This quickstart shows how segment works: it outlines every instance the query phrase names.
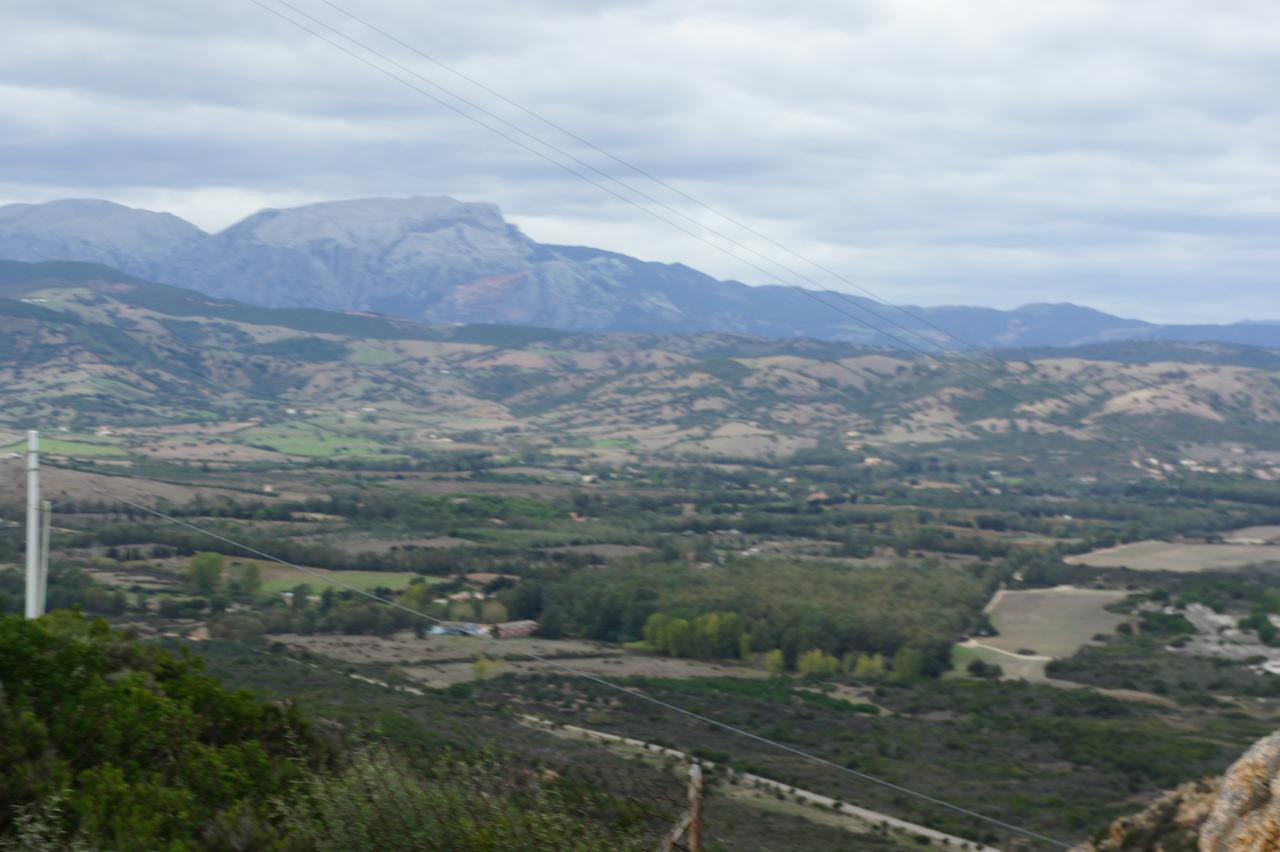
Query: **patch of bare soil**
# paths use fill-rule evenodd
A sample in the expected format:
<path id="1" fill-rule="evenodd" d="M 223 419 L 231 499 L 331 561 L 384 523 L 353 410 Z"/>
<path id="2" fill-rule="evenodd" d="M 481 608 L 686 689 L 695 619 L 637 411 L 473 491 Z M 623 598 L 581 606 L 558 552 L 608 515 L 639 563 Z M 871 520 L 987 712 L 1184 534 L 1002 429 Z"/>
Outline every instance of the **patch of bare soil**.
<path id="1" fill-rule="evenodd" d="M 1126 567 L 1133 570 L 1162 570 L 1178 572 L 1195 572 L 1217 569 L 1239 568 L 1248 565 L 1280 560 L 1280 545 L 1226 544 L 1201 544 L 1147 540 L 1069 557 L 1064 560 L 1069 563 L 1099 567 Z"/>
<path id="2" fill-rule="evenodd" d="M 598 556 L 607 559 L 617 558 L 637 555 L 652 551 L 649 547 L 638 545 L 600 544 L 588 544 L 584 545 L 565 545 L 553 547 L 541 548 L 545 552 L 575 553 Z"/>
<path id="3" fill-rule="evenodd" d="M 735 665 L 643 655 L 618 654 L 604 657 L 569 657 L 555 660 L 574 670 L 612 679 L 640 676 L 658 678 L 731 677 L 758 678 L 767 676 L 763 671 Z M 405 668 L 405 674 L 426 686 L 438 688 L 475 679 L 474 660 L 413 666 Z M 562 668 L 522 656 L 517 648 L 526 640 L 510 640 L 514 652 L 507 652 L 498 664 L 489 671 L 489 676 L 504 674 L 524 675 L 563 672 Z M 486 656 L 494 656 L 482 649 Z"/>
<path id="4" fill-rule="evenodd" d="M 1103 607 L 1125 597 L 1125 591 L 1083 589 L 1070 587 L 1000 592 L 989 608 L 989 614 L 1000 635 L 981 639 L 982 645 L 1013 654 L 1030 649 L 1043 656 L 1061 658 L 1072 655 L 1096 634 L 1113 632 L 1118 624 L 1126 620 L 1125 616 L 1106 611 Z"/>
<path id="5" fill-rule="evenodd" d="M 334 546 L 346 553 L 353 554 L 370 552 L 375 553 L 384 553 L 394 550 L 427 549 L 445 549 L 473 545 L 473 541 L 449 536 L 438 536 L 429 538 L 375 539 L 354 539 L 333 542 Z"/>
<path id="6" fill-rule="evenodd" d="M 183 506 L 197 497 L 244 500 L 244 492 L 207 486 L 166 483 L 132 476 L 115 477 L 94 473 L 44 466 L 41 475 L 42 494 L 49 500 L 100 501 L 111 499 L 99 492 L 103 491 L 145 503 L 151 503 L 158 499 Z M 25 481 L 23 476 L 0 476 L 0 502 L 16 501 L 25 495 Z"/>

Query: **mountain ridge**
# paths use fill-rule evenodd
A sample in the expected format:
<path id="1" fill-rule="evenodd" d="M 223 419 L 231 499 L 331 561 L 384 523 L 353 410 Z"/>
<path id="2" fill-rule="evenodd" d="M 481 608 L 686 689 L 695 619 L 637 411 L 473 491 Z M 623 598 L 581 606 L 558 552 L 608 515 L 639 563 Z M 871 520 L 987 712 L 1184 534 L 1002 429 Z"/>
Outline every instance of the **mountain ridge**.
<path id="1" fill-rule="evenodd" d="M 29 262 L 68 260 L 101 263 L 137 276 L 266 307 L 298 307 L 379 313 L 436 324 L 485 323 L 538 326 L 592 332 L 694 333 L 720 331 L 775 337 L 799 336 L 923 350 L 1060 346 L 1128 340 L 1210 341 L 1268 346 L 1280 345 L 1280 322 L 1244 322 L 1227 325 L 1161 325 L 1067 303 L 1031 303 L 1012 310 L 958 305 L 905 308 L 906 313 L 858 296 L 810 290 L 811 299 L 785 285 L 754 286 L 712 277 L 686 265 L 649 262 L 605 249 L 537 243 L 504 219 L 497 205 L 438 197 L 352 199 L 261 210 L 214 234 L 175 216 L 88 198 L 0 206 L 0 258 Z"/>
<path id="2" fill-rule="evenodd" d="M 616 442 L 674 460 L 688 454 L 779 458 L 827 443 L 837 449 L 849 443 L 889 453 L 947 446 L 990 446 L 1023 440 L 1100 455 L 1089 442 L 1117 418 L 1139 418 L 1142 432 L 1165 444 L 1241 442 L 1275 452 L 1280 418 L 1279 351 L 1233 345 L 1140 342 L 1046 351 L 1015 350 L 1016 367 L 994 368 L 976 381 L 971 359 L 950 354 L 931 358 L 840 341 L 755 337 L 719 332 L 685 335 L 598 333 L 487 325 L 433 327 L 393 317 L 247 305 L 128 276 L 97 264 L 0 262 L 0 425 L 39 422 L 84 427 L 135 422 L 292 421 L 312 410 L 340 418 L 374 412 L 430 434 L 483 427 L 484 433 L 559 441 Z"/>

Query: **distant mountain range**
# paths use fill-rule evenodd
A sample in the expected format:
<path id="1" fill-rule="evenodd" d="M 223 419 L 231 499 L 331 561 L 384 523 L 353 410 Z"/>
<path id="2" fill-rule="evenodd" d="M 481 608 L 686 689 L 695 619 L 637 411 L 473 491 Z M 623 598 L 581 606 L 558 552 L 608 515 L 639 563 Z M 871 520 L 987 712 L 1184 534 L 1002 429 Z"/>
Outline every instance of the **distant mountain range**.
<path id="1" fill-rule="evenodd" d="M 865 298 L 813 292 L 814 299 L 785 286 L 754 286 L 718 280 L 683 265 L 654 263 L 594 248 L 539 244 L 505 221 L 497 207 L 442 198 L 374 199 L 329 202 L 256 213 L 220 233 L 210 234 L 171 214 L 129 208 L 108 201 L 78 199 L 0 206 L 0 258 L 24 261 L 74 260 L 105 264 L 137 276 L 261 306 L 372 312 L 437 324 L 476 323 L 537 326 L 567 330 L 672 333 L 723 331 L 771 337 L 808 337 L 885 346 L 958 349 L 963 343 L 982 348 L 1066 346 L 1127 340 L 1206 341 L 1280 347 L 1280 322 L 1255 322 L 1226 325 L 1162 325 L 1122 318 L 1071 304 L 1032 304 L 1008 311 L 977 307 L 910 307 L 911 316 Z"/>
<path id="2" fill-rule="evenodd" d="M 133 277 L 100 265 L 63 261 L 30 264 L 0 259 L 0 428 L 41 422 L 85 430 L 105 424 L 226 422 L 286 424 L 248 441 L 239 458 L 291 453 L 288 437 L 308 417 L 323 434 L 329 418 L 386 418 L 377 429 L 424 437 L 482 429 L 512 439 L 627 447 L 671 456 L 783 456 L 828 442 L 840 454 L 848 439 L 884 449 L 976 442 L 987 448 L 1026 448 L 1023 439 L 1071 447 L 1106 433 L 1108 448 L 1137 436 L 1166 445 L 1217 442 L 1276 448 L 1280 415 L 1280 350 L 1220 343 L 1121 342 L 1052 350 L 1012 350 L 1016 369 L 946 354 L 933 358 L 807 338 L 770 339 L 722 332 L 672 335 L 592 333 L 493 325 L 435 326 L 377 315 L 250 305 Z M 1110 421 L 1130 418 L 1141 425 L 1115 436 Z"/>

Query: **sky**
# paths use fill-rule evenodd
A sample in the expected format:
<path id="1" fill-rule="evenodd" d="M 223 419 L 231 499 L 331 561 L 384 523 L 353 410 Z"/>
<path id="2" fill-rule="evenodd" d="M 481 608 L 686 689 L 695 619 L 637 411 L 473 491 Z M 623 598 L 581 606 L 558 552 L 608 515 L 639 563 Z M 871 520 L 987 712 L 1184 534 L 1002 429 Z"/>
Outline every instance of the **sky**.
<path id="1" fill-rule="evenodd" d="M 1155 321 L 1199 323 L 1280 318 L 1280 3 L 1245 0 L 812 0 L 798 5 L 762 0 L 248 0 L 103 3 L 98 0 L 8 0 L 0 40 L 0 203 L 90 196 L 176 214 L 213 231 L 262 208 L 349 197 L 431 195 L 492 202 L 537 241 L 598 246 L 753 283 L 817 283 L 909 304 L 1015 305 L 1067 301 Z M 679 189 L 676 195 L 343 14 L 343 10 Z M 610 189 L 594 186 L 423 95 L 426 91 Z M 411 83 L 418 92 L 270 12 L 290 17 Z M 589 165 L 575 164 L 520 131 L 540 137 Z M 476 113 L 450 90 L 520 129 Z M 749 225 L 746 231 L 686 197 Z M 345 34 L 403 66 L 367 54 Z"/>

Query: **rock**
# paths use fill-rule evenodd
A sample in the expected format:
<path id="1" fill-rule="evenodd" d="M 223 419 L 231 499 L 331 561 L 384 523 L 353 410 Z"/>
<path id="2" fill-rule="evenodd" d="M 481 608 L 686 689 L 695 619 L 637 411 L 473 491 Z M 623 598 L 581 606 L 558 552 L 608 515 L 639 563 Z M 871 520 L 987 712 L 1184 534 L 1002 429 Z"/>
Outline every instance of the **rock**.
<path id="1" fill-rule="evenodd" d="M 1200 847 L 1203 852 L 1270 852 L 1280 849 L 1280 767 L 1280 731 L 1259 741 L 1224 774 L 1218 796 L 1200 834 Z"/>
<path id="2" fill-rule="evenodd" d="M 1164 794 L 1139 813 L 1118 820 L 1090 842 L 1076 847 L 1073 852 L 1237 852 L 1275 852 L 1280 849 L 1280 732 L 1276 732 L 1256 743 L 1218 779 L 1209 779 L 1187 784 Z"/>
<path id="3" fill-rule="evenodd" d="M 1091 842 L 1075 847 L 1074 852 L 1195 852 L 1200 828 L 1209 814 L 1217 793 L 1218 779 L 1207 779 L 1186 784 L 1164 794 L 1139 813 L 1119 819 Z"/>

